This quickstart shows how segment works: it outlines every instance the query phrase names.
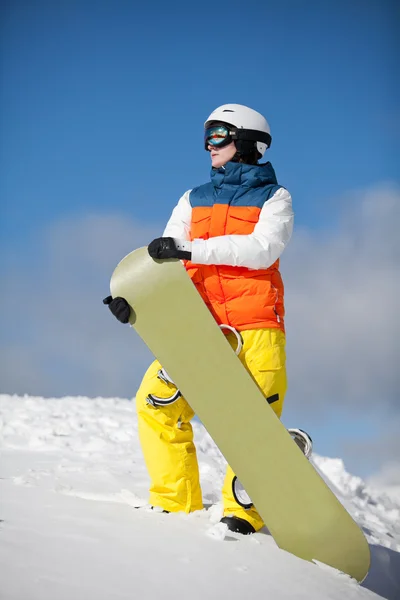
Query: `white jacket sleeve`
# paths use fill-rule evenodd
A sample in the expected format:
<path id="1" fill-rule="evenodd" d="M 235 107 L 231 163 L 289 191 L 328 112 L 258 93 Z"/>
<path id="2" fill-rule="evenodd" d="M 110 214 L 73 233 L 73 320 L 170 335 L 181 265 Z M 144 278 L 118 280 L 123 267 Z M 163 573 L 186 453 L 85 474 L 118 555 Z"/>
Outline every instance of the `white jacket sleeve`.
<path id="1" fill-rule="evenodd" d="M 190 240 L 190 234 L 191 220 L 192 208 L 190 202 L 190 189 L 182 196 L 174 209 L 163 233 L 163 237 L 170 237 L 181 240 Z"/>
<path id="2" fill-rule="evenodd" d="M 265 269 L 272 265 L 279 257 L 291 238 L 294 218 L 291 195 L 286 189 L 280 188 L 275 193 L 263 206 L 253 232 L 248 235 L 226 235 L 211 238 L 207 240 L 195 239 L 192 243 L 192 263 L 237 266 L 246 267 L 250 269 Z"/>

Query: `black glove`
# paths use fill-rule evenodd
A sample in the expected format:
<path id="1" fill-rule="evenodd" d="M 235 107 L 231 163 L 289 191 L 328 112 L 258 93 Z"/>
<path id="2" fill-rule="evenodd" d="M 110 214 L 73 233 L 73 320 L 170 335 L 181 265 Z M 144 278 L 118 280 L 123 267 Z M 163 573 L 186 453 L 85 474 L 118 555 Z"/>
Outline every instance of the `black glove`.
<path id="1" fill-rule="evenodd" d="M 120 322 L 125 324 L 129 322 L 129 319 L 131 310 L 129 305 L 125 299 L 121 297 L 117 297 L 113 299 L 111 295 L 103 299 L 103 304 L 107 305 L 112 313 Z"/>
<path id="2" fill-rule="evenodd" d="M 149 244 L 148 248 L 148 252 L 151 257 L 155 259 L 165 259 L 174 258 L 187 260 L 191 260 L 191 252 L 182 249 L 178 246 L 173 238 L 169 237 L 161 237 L 155 239 Z"/>

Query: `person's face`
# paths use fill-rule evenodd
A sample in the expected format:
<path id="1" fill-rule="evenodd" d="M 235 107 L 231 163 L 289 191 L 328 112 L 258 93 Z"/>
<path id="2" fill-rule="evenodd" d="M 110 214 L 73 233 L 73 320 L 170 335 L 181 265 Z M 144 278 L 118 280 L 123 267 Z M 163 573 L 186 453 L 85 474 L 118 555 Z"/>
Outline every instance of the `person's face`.
<path id="1" fill-rule="evenodd" d="M 236 148 L 234 142 L 231 142 L 230 144 L 222 148 L 218 148 L 210 144 L 208 145 L 208 149 L 210 152 L 212 167 L 218 168 L 224 165 L 232 159 L 236 153 Z"/>

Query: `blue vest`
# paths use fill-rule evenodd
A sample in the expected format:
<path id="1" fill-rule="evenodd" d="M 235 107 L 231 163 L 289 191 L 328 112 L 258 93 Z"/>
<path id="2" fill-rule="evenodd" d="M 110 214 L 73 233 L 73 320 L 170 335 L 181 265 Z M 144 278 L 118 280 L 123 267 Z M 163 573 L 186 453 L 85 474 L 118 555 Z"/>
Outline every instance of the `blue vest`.
<path id="1" fill-rule="evenodd" d="M 260 165 L 250 165 L 233 162 L 228 162 L 225 166 L 211 170 L 211 181 L 192 189 L 190 193 L 190 201 L 192 208 L 203 207 L 211 207 L 215 204 L 227 204 L 231 206 L 249 206 L 261 208 L 264 204 L 276 191 L 282 187 L 278 184 L 274 170 L 270 162 Z"/>

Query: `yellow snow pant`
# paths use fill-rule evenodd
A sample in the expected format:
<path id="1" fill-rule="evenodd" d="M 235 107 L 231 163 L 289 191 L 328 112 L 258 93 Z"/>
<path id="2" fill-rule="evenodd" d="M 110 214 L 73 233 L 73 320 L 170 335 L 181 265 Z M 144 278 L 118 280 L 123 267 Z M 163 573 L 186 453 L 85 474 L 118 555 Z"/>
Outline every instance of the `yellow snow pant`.
<path id="1" fill-rule="evenodd" d="M 151 399 L 173 399 L 178 389 L 158 375 L 161 366 L 158 361 L 154 361 L 146 372 L 136 396 L 139 435 L 146 464 L 151 480 L 149 503 L 171 512 L 199 510 L 203 508 L 198 465 L 192 427 L 190 423 L 195 414 L 185 399 L 181 396 L 169 404 L 158 405 Z M 287 385 L 285 362 L 285 334 L 277 329 L 258 329 L 242 331 L 243 347 L 238 357 L 254 379 L 276 414 L 280 418 Z M 232 490 L 233 470 L 228 466 L 222 492 L 224 516 L 232 515 L 248 520 L 257 531 L 263 526 L 263 522 L 255 508 L 245 509 L 236 502 Z M 226 336 L 232 347 L 236 348 L 237 341 L 234 334 L 230 333 Z"/>

